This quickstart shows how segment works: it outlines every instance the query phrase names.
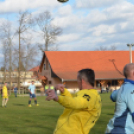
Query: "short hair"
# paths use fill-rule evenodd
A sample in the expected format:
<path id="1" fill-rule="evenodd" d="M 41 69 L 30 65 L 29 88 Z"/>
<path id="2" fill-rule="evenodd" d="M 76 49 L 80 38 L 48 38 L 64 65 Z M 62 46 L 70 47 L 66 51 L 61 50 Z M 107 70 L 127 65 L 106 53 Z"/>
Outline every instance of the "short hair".
<path id="1" fill-rule="evenodd" d="M 95 77 L 95 75 L 94 70 L 90 69 L 83 69 L 79 71 L 78 72 L 78 77 L 81 81 L 83 79 L 94 87 Z"/>

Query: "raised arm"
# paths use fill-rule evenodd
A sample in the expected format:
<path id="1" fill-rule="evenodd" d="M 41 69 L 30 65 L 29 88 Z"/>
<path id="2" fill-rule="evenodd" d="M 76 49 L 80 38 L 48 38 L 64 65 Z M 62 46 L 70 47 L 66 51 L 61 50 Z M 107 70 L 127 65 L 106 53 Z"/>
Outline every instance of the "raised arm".
<path id="1" fill-rule="evenodd" d="M 56 90 L 59 90 L 61 94 L 59 95 L 63 96 L 67 96 L 72 97 L 71 93 L 65 88 L 63 84 L 57 84 L 56 86 Z"/>
<path id="2" fill-rule="evenodd" d="M 94 107 L 96 100 L 97 97 L 93 94 L 89 94 L 91 95 L 83 93 L 82 93 L 77 96 L 77 97 L 61 96 L 62 95 L 58 96 L 56 95 L 54 91 L 50 90 L 48 90 L 48 96 L 52 99 L 60 103 L 63 107 L 67 108 L 76 109 L 86 109 L 86 108 L 90 109 L 94 108 Z"/>

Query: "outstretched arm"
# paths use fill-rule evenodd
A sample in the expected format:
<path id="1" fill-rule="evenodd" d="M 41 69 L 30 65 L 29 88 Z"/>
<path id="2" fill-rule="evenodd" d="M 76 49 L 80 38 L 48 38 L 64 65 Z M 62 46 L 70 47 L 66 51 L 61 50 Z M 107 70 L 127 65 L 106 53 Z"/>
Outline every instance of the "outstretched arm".
<path id="1" fill-rule="evenodd" d="M 77 109 L 84 109 L 88 108 L 92 109 L 94 106 L 96 101 L 94 100 L 97 98 L 92 96 L 91 98 L 88 94 L 83 94 L 83 93 L 76 97 L 62 96 L 57 96 L 53 90 L 48 90 L 48 97 L 49 97 L 55 101 L 59 102 L 60 104 L 66 108 Z"/>

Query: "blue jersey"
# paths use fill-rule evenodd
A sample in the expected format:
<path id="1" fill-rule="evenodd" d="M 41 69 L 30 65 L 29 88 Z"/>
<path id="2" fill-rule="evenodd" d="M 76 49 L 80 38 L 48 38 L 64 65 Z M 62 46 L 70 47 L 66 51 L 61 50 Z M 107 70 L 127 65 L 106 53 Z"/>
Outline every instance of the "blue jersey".
<path id="1" fill-rule="evenodd" d="M 116 102 L 115 108 L 115 112 L 113 117 L 109 122 L 107 126 L 106 133 L 107 134 L 134 134 L 134 83 L 128 82 L 129 80 L 123 84 L 119 90 L 114 91 L 111 95 L 111 97 L 112 101 Z"/>
<path id="2" fill-rule="evenodd" d="M 35 93 L 35 89 L 37 88 L 34 87 L 36 86 L 31 84 L 28 88 L 31 92 L 33 95 Z"/>
<path id="3" fill-rule="evenodd" d="M 16 86 L 14 89 L 15 93 L 18 89 Z"/>

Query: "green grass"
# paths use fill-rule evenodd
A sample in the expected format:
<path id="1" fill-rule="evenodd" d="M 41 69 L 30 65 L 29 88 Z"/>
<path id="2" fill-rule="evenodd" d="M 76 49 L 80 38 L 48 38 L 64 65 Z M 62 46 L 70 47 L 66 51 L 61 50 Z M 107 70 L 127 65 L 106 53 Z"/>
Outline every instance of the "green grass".
<path id="1" fill-rule="evenodd" d="M 30 109 L 27 105 L 29 97 L 21 97 L 15 98 L 14 96 L 10 96 L 9 99 L 9 101 L 7 105 L 7 108 L 4 108 L 0 107 L 0 134 L 52 134 L 54 129 L 56 125 L 57 120 L 59 116 L 60 115 L 61 115 L 63 111 L 63 107 L 58 104 L 58 103 L 51 101 L 50 102 L 46 101 L 45 102 L 45 97 L 37 97 L 38 103 L 39 103 L 39 107 L 36 107 L 33 102 L 33 99 L 32 102 L 33 105 Z M 111 102 L 109 98 L 109 95 L 111 94 L 102 94 L 102 113 L 100 118 L 94 127 L 91 131 L 90 134 L 104 134 L 104 132 L 106 128 L 106 126 L 109 120 L 113 115 L 114 111 L 114 103 Z M 0 101 L 2 101 L 1 99 L 0 97 Z"/>

